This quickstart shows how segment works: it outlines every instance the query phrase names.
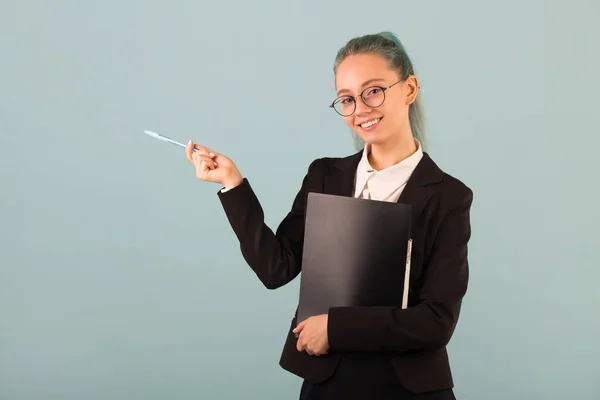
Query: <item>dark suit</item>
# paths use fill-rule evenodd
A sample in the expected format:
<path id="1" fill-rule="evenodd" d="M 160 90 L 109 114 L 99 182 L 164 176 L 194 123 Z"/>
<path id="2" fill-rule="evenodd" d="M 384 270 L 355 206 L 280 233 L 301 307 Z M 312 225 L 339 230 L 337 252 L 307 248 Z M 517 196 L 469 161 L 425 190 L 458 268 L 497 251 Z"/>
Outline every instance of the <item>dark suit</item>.
<path id="1" fill-rule="evenodd" d="M 296 350 L 296 338 L 291 331 L 296 325 L 295 317 L 291 322 L 280 363 L 283 368 L 305 379 L 305 386 L 318 387 L 332 377 L 341 360 L 353 360 L 345 370 L 350 372 L 361 357 L 385 360 L 401 386 L 415 393 L 445 390 L 450 399 L 453 383 L 446 348 L 456 326 L 463 297 L 467 289 L 468 275 L 467 246 L 471 234 L 470 211 L 473 195 L 471 190 L 460 181 L 443 172 L 426 152 L 409 180 L 398 201 L 413 205 L 413 246 L 409 302 L 409 308 L 404 310 L 385 307 L 330 308 L 328 325 L 329 353 L 321 356 L 312 356 Z M 265 225 L 263 210 L 248 181 L 224 193 L 219 192 L 219 197 L 229 221 L 239 241 L 244 258 L 267 288 L 273 289 L 283 286 L 295 278 L 301 271 L 306 197 L 308 192 L 314 192 L 352 196 L 356 171 L 362 152 L 343 158 L 321 158 L 312 162 L 289 212 L 275 232 Z M 364 371 L 374 371 L 382 365 L 378 364 Z"/>

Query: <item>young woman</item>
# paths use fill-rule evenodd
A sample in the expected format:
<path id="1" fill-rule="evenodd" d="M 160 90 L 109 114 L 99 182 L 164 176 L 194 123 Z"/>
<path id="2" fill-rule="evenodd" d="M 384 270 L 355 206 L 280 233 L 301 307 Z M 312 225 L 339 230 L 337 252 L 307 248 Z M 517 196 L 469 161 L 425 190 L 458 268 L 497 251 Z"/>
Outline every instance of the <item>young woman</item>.
<path id="1" fill-rule="evenodd" d="M 408 309 L 388 307 L 332 307 L 327 314 L 311 317 L 304 321 L 292 321 L 280 361 L 282 367 L 304 379 L 300 399 L 454 399 L 453 384 L 446 347 L 455 329 L 468 280 L 467 245 L 471 235 L 470 214 L 473 192 L 460 181 L 442 171 L 422 148 L 422 124 L 419 106 L 419 82 L 405 49 L 393 34 L 386 32 L 354 38 L 339 50 L 334 64 L 335 82 L 338 97 L 330 105 L 365 144 L 363 150 L 344 158 L 321 158 L 312 162 L 289 212 L 275 232 L 265 225 L 263 210 L 248 181 L 227 156 L 190 142 L 186 151 L 199 179 L 224 185 L 218 195 L 233 230 L 239 240 L 244 258 L 267 288 L 283 287 L 301 272 L 306 197 L 309 191 L 412 204 L 414 227 L 409 303 Z"/>

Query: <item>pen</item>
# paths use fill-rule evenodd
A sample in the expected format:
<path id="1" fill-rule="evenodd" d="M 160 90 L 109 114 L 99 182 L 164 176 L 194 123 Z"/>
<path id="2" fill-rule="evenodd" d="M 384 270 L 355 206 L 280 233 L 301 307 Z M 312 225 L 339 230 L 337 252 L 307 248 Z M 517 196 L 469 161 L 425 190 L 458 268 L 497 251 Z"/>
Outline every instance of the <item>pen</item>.
<path id="1" fill-rule="evenodd" d="M 156 139 L 176 145 L 181 147 L 186 148 L 187 146 L 181 143 L 162 135 L 152 131 L 146 130 L 144 130 L 144 133 Z M 194 148 L 193 151 L 198 151 L 198 149 Z"/>

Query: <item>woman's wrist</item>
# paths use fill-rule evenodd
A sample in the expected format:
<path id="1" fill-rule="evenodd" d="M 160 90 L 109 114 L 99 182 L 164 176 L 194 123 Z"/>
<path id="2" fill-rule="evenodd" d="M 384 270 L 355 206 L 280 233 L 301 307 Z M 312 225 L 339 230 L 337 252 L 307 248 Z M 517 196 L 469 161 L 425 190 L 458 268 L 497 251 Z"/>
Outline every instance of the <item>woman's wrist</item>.
<path id="1" fill-rule="evenodd" d="M 243 178 L 239 172 L 233 176 L 222 182 L 224 188 L 228 190 L 233 188 L 239 185 L 243 182 Z"/>

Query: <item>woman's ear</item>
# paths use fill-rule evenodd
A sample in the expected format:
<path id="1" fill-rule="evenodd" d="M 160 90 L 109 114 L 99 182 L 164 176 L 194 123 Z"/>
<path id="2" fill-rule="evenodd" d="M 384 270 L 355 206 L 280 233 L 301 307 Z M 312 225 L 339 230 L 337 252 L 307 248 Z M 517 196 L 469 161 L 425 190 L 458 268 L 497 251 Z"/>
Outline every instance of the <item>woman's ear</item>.
<path id="1" fill-rule="evenodd" d="M 406 104 L 409 105 L 411 104 L 415 101 L 419 91 L 420 87 L 418 78 L 414 75 L 410 75 L 406 80 L 405 82 L 407 90 L 406 91 Z"/>

